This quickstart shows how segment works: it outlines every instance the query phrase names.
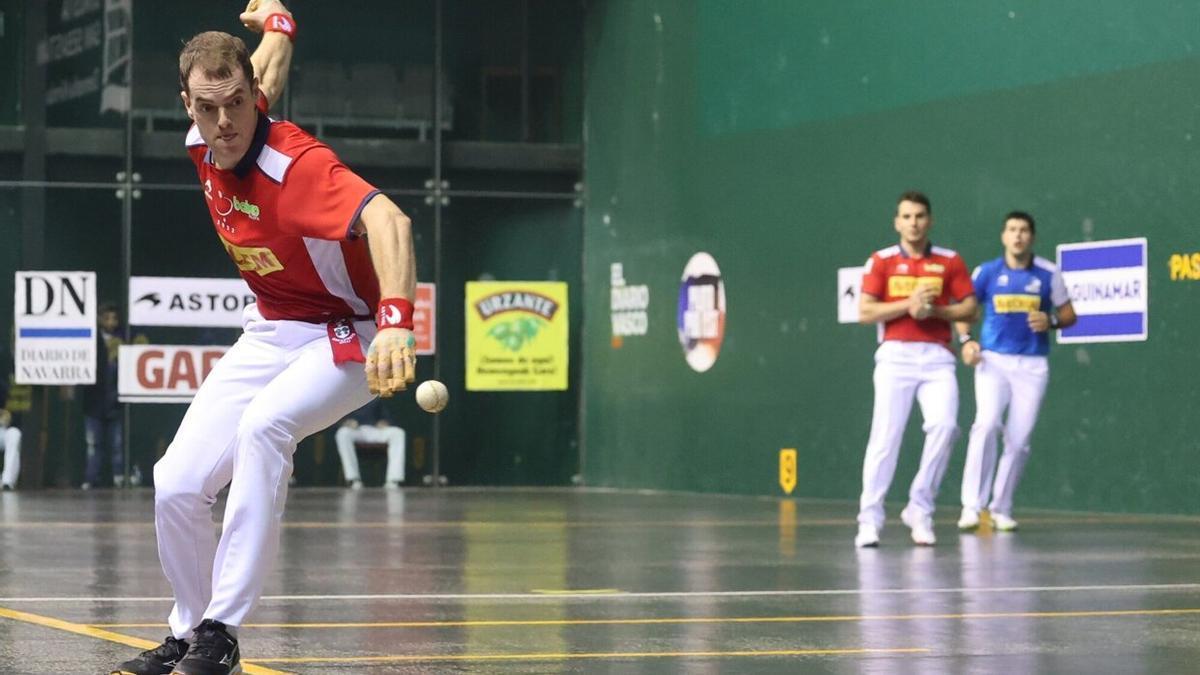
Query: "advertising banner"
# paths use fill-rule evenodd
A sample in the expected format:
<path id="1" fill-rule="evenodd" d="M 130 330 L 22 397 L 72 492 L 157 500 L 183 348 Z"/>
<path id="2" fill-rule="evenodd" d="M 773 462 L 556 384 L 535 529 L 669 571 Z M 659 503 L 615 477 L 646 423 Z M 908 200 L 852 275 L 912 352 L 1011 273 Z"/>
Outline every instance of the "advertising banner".
<path id="1" fill-rule="evenodd" d="M 189 403 L 199 387 L 228 348 L 227 346 L 130 345 L 121 345 L 119 353 L 118 395 L 121 402 L 164 403 Z"/>
<path id="2" fill-rule="evenodd" d="M 467 282 L 466 290 L 466 389 L 473 391 L 540 390 L 566 390 L 568 377 L 568 285 L 564 282 L 533 282 L 497 281 L 493 282 Z"/>
<path id="3" fill-rule="evenodd" d="M 96 380 L 96 276 L 95 272 L 17 271 L 15 277 L 14 320 L 15 328 L 15 352 L 14 356 L 15 382 L 22 385 L 59 385 L 94 384 Z"/>
<path id="4" fill-rule="evenodd" d="M 1148 293 L 1147 238 L 1135 238 L 1094 242 L 1063 244 L 1057 247 L 1058 265 L 1078 320 L 1076 324 L 1059 332 L 1058 343 L 1078 343 L 1144 341 L 1148 338 Z"/>

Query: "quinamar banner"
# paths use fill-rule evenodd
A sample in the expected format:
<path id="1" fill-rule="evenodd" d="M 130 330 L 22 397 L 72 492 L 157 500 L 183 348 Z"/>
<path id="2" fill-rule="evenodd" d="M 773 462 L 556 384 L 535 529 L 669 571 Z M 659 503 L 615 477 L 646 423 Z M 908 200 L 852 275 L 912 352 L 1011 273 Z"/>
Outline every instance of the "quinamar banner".
<path id="1" fill-rule="evenodd" d="M 466 389 L 472 391 L 537 390 L 566 390 L 568 378 L 568 285 L 564 282 L 531 282 L 497 281 L 493 282 L 467 282 L 466 290 Z"/>

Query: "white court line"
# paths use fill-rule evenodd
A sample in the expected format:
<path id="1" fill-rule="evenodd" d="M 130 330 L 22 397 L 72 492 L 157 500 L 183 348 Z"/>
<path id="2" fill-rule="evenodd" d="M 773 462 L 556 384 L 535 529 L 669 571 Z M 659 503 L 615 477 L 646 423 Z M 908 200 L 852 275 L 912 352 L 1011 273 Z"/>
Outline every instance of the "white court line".
<path id="1" fill-rule="evenodd" d="M 895 589 L 820 589 L 798 590 L 646 592 L 618 592 L 599 594 L 594 592 L 545 594 L 541 593 L 453 594 L 355 594 L 333 595 L 267 595 L 261 597 L 260 601 L 330 601 L 395 600 L 433 601 L 448 600 L 517 600 L 549 602 L 566 599 L 609 600 L 768 597 L 906 595 L 992 593 L 1062 593 L 1085 592 L 1186 591 L 1200 590 L 1200 583 L 1146 584 L 1005 587 L 918 588 Z M 65 603 L 69 602 L 122 603 L 171 602 L 171 597 L 81 597 L 0 597 L 0 603 Z"/>

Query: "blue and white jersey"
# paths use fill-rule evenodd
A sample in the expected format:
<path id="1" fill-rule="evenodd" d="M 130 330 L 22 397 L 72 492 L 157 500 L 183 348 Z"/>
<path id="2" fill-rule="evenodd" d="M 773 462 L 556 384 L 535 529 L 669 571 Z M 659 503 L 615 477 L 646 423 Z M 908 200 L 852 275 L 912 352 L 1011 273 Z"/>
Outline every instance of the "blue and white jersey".
<path id="1" fill-rule="evenodd" d="M 1049 331 L 1036 333 L 1028 327 L 1028 314 L 1033 311 L 1049 312 L 1067 303 L 1069 299 L 1062 277 L 1054 263 L 1035 256 L 1029 268 L 1013 269 L 1007 266 L 1004 256 L 977 266 L 972 275 L 976 296 L 983 310 L 983 317 L 980 341 L 982 349 L 1006 354 L 1047 355 L 1049 350 Z"/>

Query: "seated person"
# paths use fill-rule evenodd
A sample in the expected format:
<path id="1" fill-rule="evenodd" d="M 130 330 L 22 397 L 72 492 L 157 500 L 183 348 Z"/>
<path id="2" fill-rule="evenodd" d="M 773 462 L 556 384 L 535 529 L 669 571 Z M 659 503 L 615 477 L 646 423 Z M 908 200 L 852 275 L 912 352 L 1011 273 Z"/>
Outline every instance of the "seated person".
<path id="1" fill-rule="evenodd" d="M 0 446 L 3 450 L 3 471 L 0 475 L 0 489 L 7 490 L 14 490 L 19 475 L 20 463 L 21 430 L 12 425 L 12 414 L 7 410 L 0 407 Z"/>
<path id="2" fill-rule="evenodd" d="M 0 490 L 13 490 L 17 482 L 20 465 L 21 432 L 15 425 L 12 412 L 8 410 L 12 367 L 12 361 L 6 348 L 0 342 L 0 452 L 3 456 L 3 470 L 0 474 Z"/>
<path id="3" fill-rule="evenodd" d="M 386 444 L 388 457 L 384 488 L 395 489 L 403 483 L 405 476 L 405 451 L 406 437 L 403 429 L 391 425 L 381 399 L 377 398 L 344 419 L 335 436 L 338 452 L 340 456 L 344 478 L 352 489 L 361 489 L 363 485 L 355 448 L 355 443 L 371 443 Z"/>

